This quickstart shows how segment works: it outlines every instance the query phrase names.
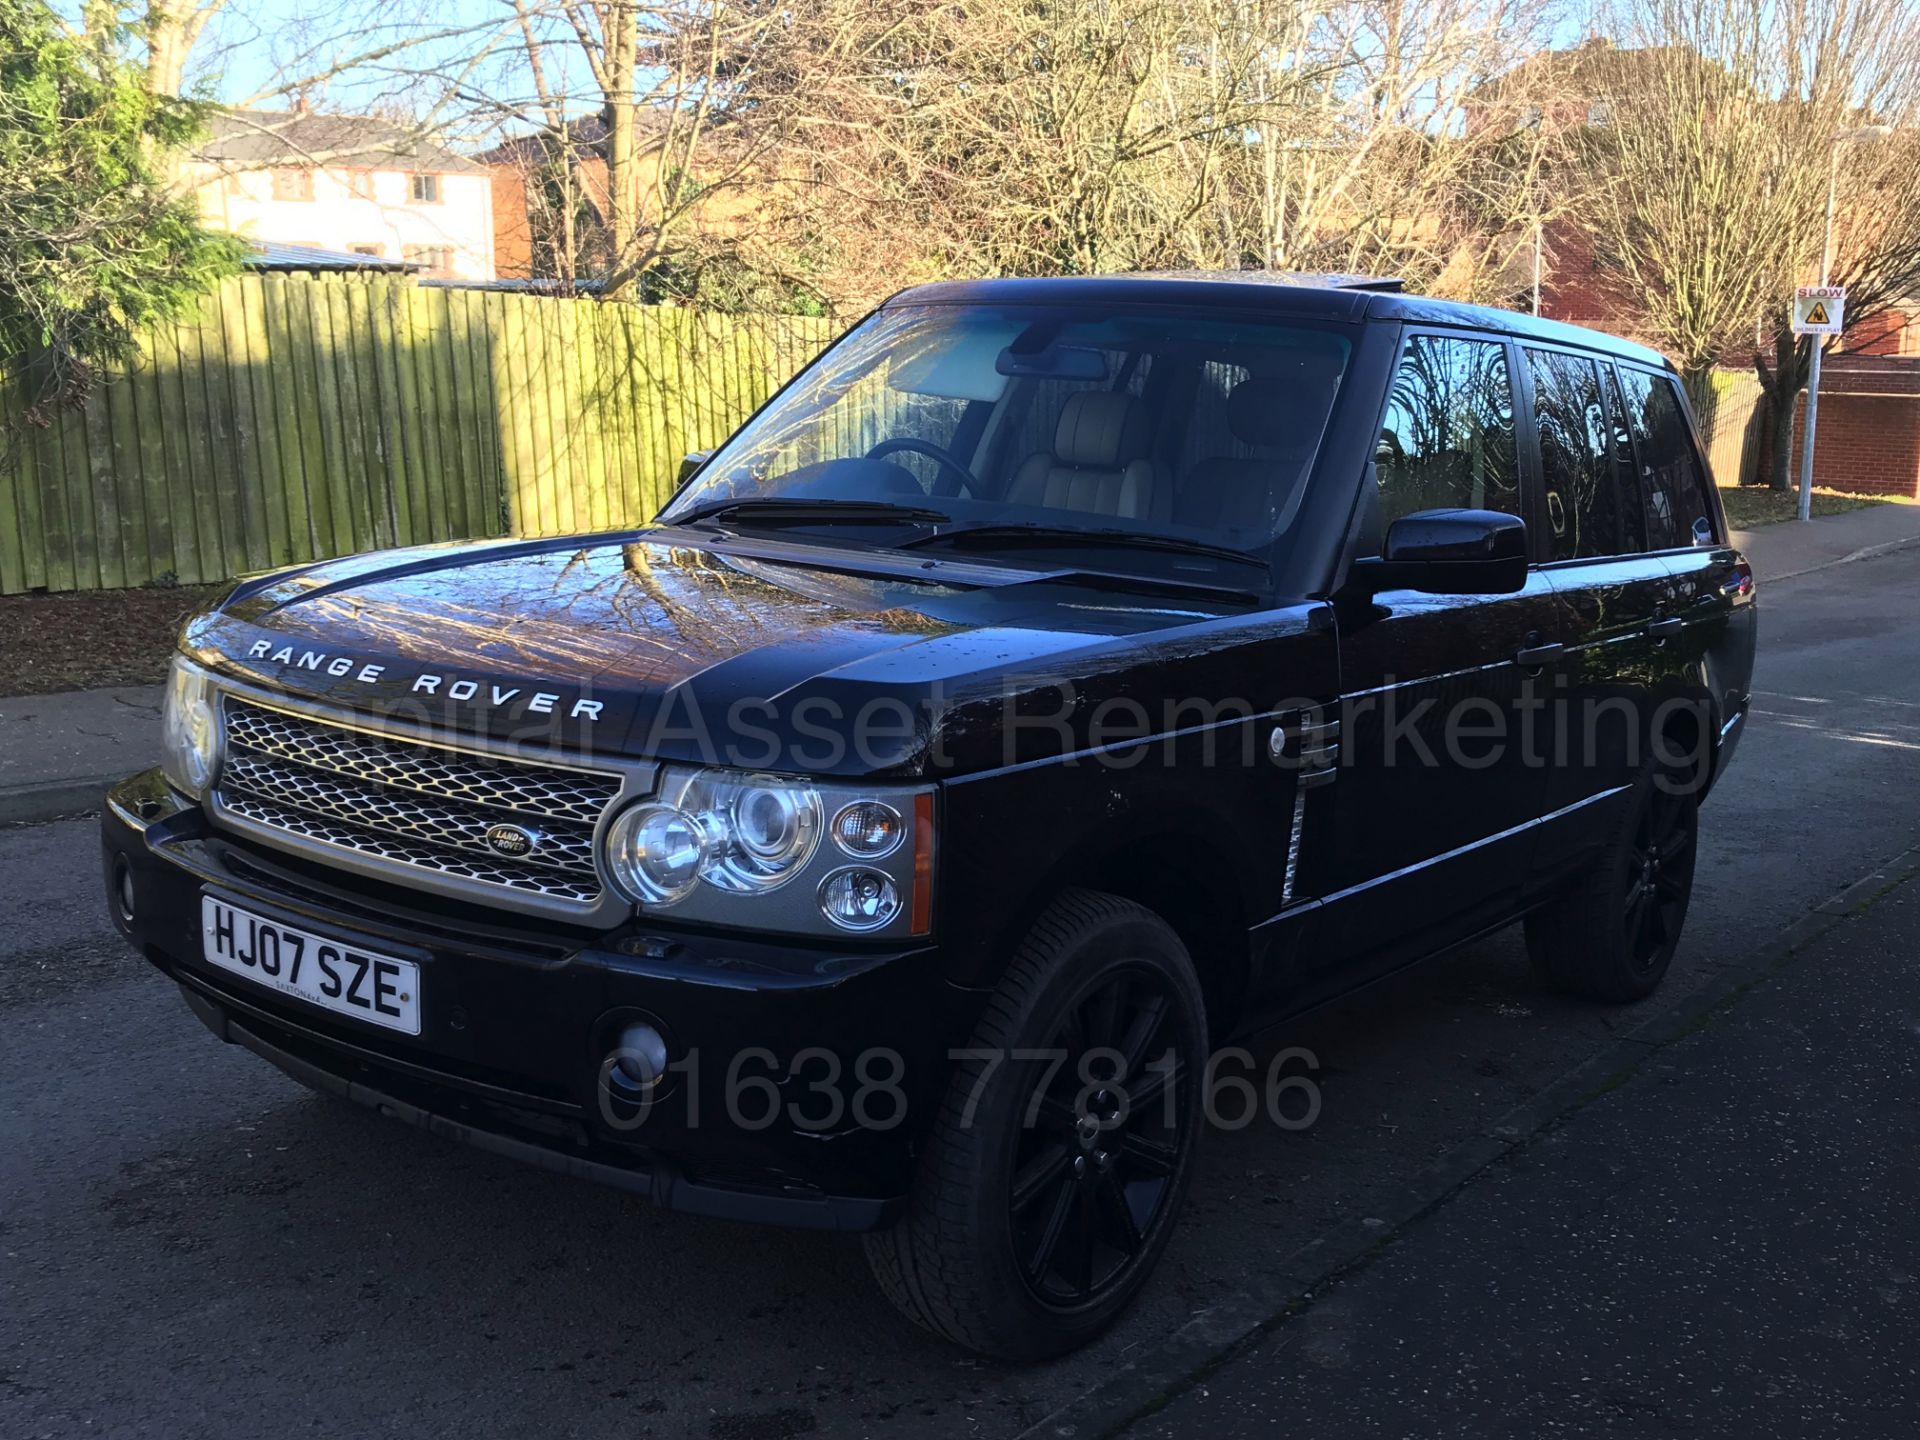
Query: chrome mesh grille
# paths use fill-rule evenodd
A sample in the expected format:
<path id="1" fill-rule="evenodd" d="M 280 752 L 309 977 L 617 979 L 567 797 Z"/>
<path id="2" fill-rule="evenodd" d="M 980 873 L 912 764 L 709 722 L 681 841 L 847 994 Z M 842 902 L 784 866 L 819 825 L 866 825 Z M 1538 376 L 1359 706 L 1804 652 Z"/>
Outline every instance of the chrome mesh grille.
<path id="1" fill-rule="evenodd" d="M 226 757 L 215 799 L 220 812 L 278 833 L 302 847 L 321 846 L 351 850 L 370 860 L 574 904 L 590 905 L 602 898 L 594 851 L 594 825 L 622 789 L 620 775 L 544 765 L 371 734 L 264 707 L 230 694 L 224 698 Z M 535 834 L 538 843 L 524 856 L 503 856 L 490 848 L 487 831 L 505 821 Z"/>
<path id="2" fill-rule="evenodd" d="M 223 807 L 232 814 L 310 841 L 350 849 L 390 862 L 425 868 L 471 880 L 589 904 L 600 896 L 600 886 L 592 877 L 580 883 L 563 874 L 536 866 L 457 852 L 450 855 L 440 847 L 282 807 L 246 794 L 225 794 Z"/>
<path id="3" fill-rule="evenodd" d="M 229 695 L 226 701 L 226 731 L 229 747 L 258 752 L 374 784 L 397 786 L 493 809 L 594 825 L 619 788 L 619 776 L 542 766 L 371 735 L 259 706 Z"/>

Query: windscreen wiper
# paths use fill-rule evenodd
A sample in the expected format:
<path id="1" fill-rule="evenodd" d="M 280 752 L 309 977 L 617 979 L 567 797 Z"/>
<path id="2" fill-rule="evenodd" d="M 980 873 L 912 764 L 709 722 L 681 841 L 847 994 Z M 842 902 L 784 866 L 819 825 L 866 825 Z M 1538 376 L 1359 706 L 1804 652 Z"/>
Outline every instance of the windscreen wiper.
<path id="1" fill-rule="evenodd" d="M 952 517 L 942 511 L 925 506 L 866 499 L 787 496 L 772 496 L 712 502 L 665 521 L 671 525 L 684 526 L 710 520 L 758 524 L 791 524 L 824 523 L 861 525 L 909 523 L 935 525 L 950 523 Z"/>
<path id="2" fill-rule="evenodd" d="M 960 548 L 977 548 L 1022 545 L 1047 546 L 1093 546 L 1146 549 L 1221 559 L 1266 569 L 1268 564 L 1258 557 L 1232 548 L 1186 538 L 1106 527 L 1084 528 L 1035 524 L 993 522 L 944 530 L 902 542 L 897 548 L 913 548 L 940 542 Z"/>

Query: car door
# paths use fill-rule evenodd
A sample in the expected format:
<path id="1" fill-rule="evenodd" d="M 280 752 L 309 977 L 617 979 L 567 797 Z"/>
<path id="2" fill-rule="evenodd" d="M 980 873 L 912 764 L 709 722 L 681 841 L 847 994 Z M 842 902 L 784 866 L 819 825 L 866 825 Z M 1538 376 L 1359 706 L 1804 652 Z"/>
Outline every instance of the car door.
<path id="1" fill-rule="evenodd" d="M 1656 623 L 1669 688 L 1662 696 L 1656 722 L 1673 734 L 1675 751 L 1696 744 L 1701 756 L 1716 752 L 1719 763 L 1747 713 L 1756 634 L 1753 575 L 1746 559 L 1728 542 L 1723 517 L 1690 420 L 1683 392 L 1671 375 L 1621 364 L 1618 376 L 1648 520 L 1649 543 L 1675 579 L 1670 608 Z M 1689 729 L 1678 712 L 1691 708 L 1699 722 Z"/>
<path id="2" fill-rule="evenodd" d="M 1562 603 L 1562 652 L 1555 657 L 1545 803 L 1531 885 L 1542 890 L 1585 862 L 1602 843 L 1649 752 L 1648 740 L 1673 661 L 1661 637 L 1679 595 L 1674 573 L 1648 547 L 1648 514 L 1635 468 L 1634 451 L 1612 363 L 1589 353 L 1530 346 L 1524 349 L 1524 375 L 1534 414 L 1547 556 L 1545 574 Z"/>
<path id="3" fill-rule="evenodd" d="M 1526 735 L 1539 677 L 1530 653 L 1555 626 L 1561 602 L 1545 576 L 1536 572 L 1516 594 L 1445 596 L 1393 589 L 1338 606 L 1341 682 L 1339 778 L 1331 784 L 1337 840 L 1324 867 L 1323 913 L 1316 937 L 1320 989 L 1330 990 L 1395 967 L 1511 914 L 1528 864 L 1532 826 L 1540 812 L 1545 774 L 1526 762 Z M 1363 497 L 1362 553 L 1376 553 L 1387 523 L 1417 510 L 1459 506 L 1527 515 L 1518 444 L 1514 349 L 1502 338 L 1461 332 L 1408 333 L 1385 408 L 1372 491 Z"/>

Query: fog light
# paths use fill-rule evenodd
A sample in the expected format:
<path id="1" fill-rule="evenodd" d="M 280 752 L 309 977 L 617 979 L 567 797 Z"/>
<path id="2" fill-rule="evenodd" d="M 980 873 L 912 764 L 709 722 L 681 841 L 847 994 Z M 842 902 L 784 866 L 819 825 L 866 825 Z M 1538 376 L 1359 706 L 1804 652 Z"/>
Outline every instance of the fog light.
<path id="1" fill-rule="evenodd" d="M 646 1023 L 634 1023 L 621 1032 L 612 1056 L 614 1072 L 631 1087 L 643 1089 L 650 1087 L 665 1075 L 668 1057 L 666 1041 L 658 1030 Z"/>
<path id="2" fill-rule="evenodd" d="M 892 878 L 878 870 L 854 867 L 835 872 L 823 881 L 819 893 L 820 909 L 827 919 L 840 928 L 858 932 L 879 929 L 894 919 L 901 910 L 900 896 Z"/>
<path id="3" fill-rule="evenodd" d="M 130 926 L 134 920 L 135 910 L 135 889 L 130 867 L 124 857 L 116 857 L 112 874 L 112 892 L 118 918 L 123 926 Z"/>

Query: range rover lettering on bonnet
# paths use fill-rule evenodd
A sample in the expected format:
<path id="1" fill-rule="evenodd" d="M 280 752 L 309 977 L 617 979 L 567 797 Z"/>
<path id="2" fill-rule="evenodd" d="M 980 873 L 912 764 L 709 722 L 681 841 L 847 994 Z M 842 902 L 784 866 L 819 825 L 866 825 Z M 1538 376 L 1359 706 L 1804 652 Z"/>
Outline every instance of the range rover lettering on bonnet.
<path id="1" fill-rule="evenodd" d="M 529 693 L 526 687 L 456 678 L 443 674 L 422 672 L 415 675 L 407 693 L 430 695 L 458 702 L 474 702 L 488 708 L 504 707 L 525 696 L 523 706 L 528 713 L 550 715 L 558 713 L 563 697 L 555 692 L 535 690 Z M 272 641 L 264 640 L 252 643 L 246 656 L 340 678 L 350 677 L 362 683 L 373 684 L 387 678 L 387 665 L 283 645 L 276 648 Z M 568 719 L 599 720 L 605 702 L 576 698 L 565 713 Z"/>

